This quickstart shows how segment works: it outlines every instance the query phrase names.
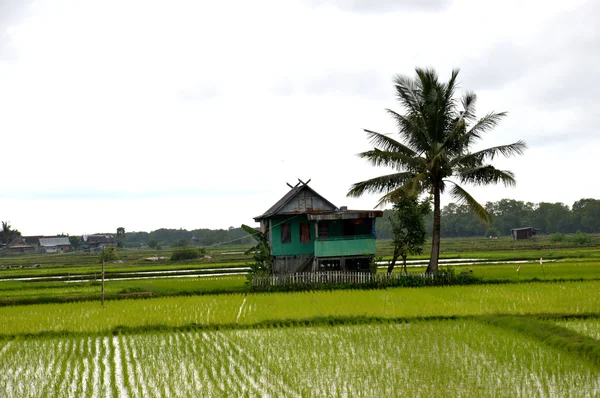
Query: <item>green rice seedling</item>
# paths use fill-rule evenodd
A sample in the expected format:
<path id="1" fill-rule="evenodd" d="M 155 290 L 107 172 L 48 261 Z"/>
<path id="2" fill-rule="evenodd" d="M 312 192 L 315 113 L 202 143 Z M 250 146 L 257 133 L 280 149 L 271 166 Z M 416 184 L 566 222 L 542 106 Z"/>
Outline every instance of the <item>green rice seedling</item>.
<path id="1" fill-rule="evenodd" d="M 583 335 L 588 336 L 594 339 L 598 340 L 600 345 L 600 318 L 592 318 L 590 319 L 584 319 L 561 321 L 556 321 L 556 325 L 557 324 L 571 330 Z"/>
<path id="2" fill-rule="evenodd" d="M 27 338 L 17 343 L 13 340 L 0 356 L 0 395 L 5 396 L 105 396 L 134 397 L 157 396 L 279 396 L 283 397 L 322 396 L 392 397 L 401 396 L 500 396 L 593 396 L 600 393 L 599 369 L 597 365 L 513 331 L 486 325 L 474 319 L 354 325 L 213 331 L 189 331 L 98 336 L 71 336 L 52 338 Z M 31 376 L 40 371 L 39 377 Z"/>
<path id="3" fill-rule="evenodd" d="M 274 293 L 189 296 L 136 300 L 109 301 L 104 308 L 95 302 L 83 302 L 4 307 L 0 308 L 0 335 L 42 334 L 51 332 L 72 333 L 93 333 L 119 331 L 127 332 L 201 326 L 207 327 L 228 326 L 290 324 L 306 322 L 354 322 L 358 320 L 439 317 L 473 316 L 491 314 L 523 315 L 528 314 L 573 314 L 596 313 L 600 307 L 600 281 L 581 282 L 483 285 L 419 288 L 410 289 L 400 288 L 381 290 L 345 290 L 290 293 Z"/>

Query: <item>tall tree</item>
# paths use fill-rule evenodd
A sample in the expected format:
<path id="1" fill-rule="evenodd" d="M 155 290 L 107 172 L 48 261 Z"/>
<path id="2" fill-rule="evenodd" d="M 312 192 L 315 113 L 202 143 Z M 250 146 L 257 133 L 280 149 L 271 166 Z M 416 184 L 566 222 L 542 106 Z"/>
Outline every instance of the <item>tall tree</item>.
<path id="1" fill-rule="evenodd" d="M 432 69 L 416 68 L 416 78 L 398 75 L 394 79 L 398 100 L 405 110 L 404 114 L 388 109 L 387 112 L 395 119 L 400 140 L 369 130 L 365 130 L 374 148 L 358 155 L 374 165 L 392 168 L 395 172 L 354 184 L 347 196 L 358 197 L 368 192 L 383 194 L 378 205 L 426 192 L 433 196 L 434 207 L 433 212 L 432 243 L 431 258 L 427 269 L 427 273 L 435 273 L 438 267 L 441 221 L 440 198 L 447 188 L 451 196 L 460 203 L 464 203 L 489 226 L 490 217 L 485 208 L 480 204 L 458 183 L 480 185 L 500 183 L 512 187 L 516 182 L 512 172 L 498 169 L 488 163 L 498 155 L 509 156 L 522 154 L 527 145 L 522 141 L 473 152 L 469 149 L 481 139 L 483 134 L 493 129 L 507 113 L 490 113 L 478 120 L 475 114 L 476 94 L 468 91 L 459 100 L 456 96 L 458 69 L 452 71 L 450 79 L 447 83 L 439 81 L 437 73 Z"/>
<path id="2" fill-rule="evenodd" d="M 394 204 L 394 215 L 389 219 L 392 226 L 394 250 L 393 257 L 387 270 L 388 274 L 392 273 L 398 257 L 402 257 L 403 263 L 404 273 L 407 274 L 407 259 L 408 255 L 415 255 L 422 254 L 424 245 L 427 235 L 427 231 L 425 226 L 424 217 L 430 213 L 430 201 L 428 200 L 420 203 L 416 197 L 404 197 Z"/>
<path id="3" fill-rule="evenodd" d="M 22 235 L 21 234 L 18 230 L 12 228 L 9 222 L 7 221 L 2 221 L 1 223 L 0 236 L 0 244 L 4 244 L 8 245 L 13 239 L 18 238 Z"/>

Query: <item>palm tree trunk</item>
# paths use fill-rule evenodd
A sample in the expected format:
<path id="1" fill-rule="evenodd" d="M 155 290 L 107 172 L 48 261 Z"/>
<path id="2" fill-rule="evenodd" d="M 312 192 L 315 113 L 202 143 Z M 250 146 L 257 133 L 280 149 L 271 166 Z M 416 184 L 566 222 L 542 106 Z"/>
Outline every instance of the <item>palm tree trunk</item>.
<path id="1" fill-rule="evenodd" d="M 433 218 L 432 241 L 432 245 L 430 259 L 426 272 L 428 274 L 434 274 L 438 271 L 438 266 L 440 243 L 441 216 L 440 203 L 440 188 L 439 183 L 436 183 L 434 187 L 434 207 Z"/>

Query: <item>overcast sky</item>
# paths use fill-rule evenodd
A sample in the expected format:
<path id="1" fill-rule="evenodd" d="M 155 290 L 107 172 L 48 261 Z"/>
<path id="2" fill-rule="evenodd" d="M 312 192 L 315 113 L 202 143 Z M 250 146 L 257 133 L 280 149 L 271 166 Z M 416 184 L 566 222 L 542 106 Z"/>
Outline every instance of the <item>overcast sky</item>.
<path id="1" fill-rule="evenodd" d="M 286 184 L 312 178 L 311 187 L 338 206 L 374 208 L 378 196 L 350 199 L 345 196 L 352 183 L 389 172 L 369 165 L 355 155 L 369 148 L 363 128 L 394 134 L 394 126 L 383 109 L 399 109 L 391 81 L 395 74 L 413 75 L 415 66 L 432 66 L 447 81 L 452 67 L 460 67 L 460 88 L 477 92 L 479 117 L 490 111 L 509 111 L 507 119 L 483 140 L 484 147 L 524 140 L 530 145 L 524 157 L 494 162 L 498 166 L 516 172 L 517 188 L 491 187 L 470 189 L 480 203 L 508 198 L 536 202 L 562 202 L 569 205 L 583 197 L 600 198 L 598 118 L 600 114 L 600 8 L 598 1 L 305 0 L 269 1 L 0 0 L 0 219 L 7 220 L 25 235 L 66 233 L 75 234 L 115 231 L 121 225 L 128 231 L 148 231 L 160 228 L 224 228 L 250 223 L 288 191 Z"/>

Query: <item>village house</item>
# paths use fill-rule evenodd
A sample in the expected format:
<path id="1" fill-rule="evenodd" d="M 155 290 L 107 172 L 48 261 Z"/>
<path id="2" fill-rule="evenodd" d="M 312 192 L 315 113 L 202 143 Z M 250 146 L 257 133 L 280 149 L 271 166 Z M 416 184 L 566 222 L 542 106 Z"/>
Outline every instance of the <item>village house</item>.
<path id="1" fill-rule="evenodd" d="M 40 245 L 46 253 L 60 253 L 69 252 L 71 249 L 71 245 L 68 237 L 39 237 L 39 243 Z"/>
<path id="2" fill-rule="evenodd" d="M 263 214 L 253 219 L 260 224 L 261 232 L 266 233 L 270 244 L 272 259 L 272 269 L 275 274 L 317 271 L 340 270 L 367 271 L 372 259 L 376 252 L 376 237 L 375 228 L 376 218 L 383 215 L 383 211 L 369 210 L 349 210 L 345 207 L 337 207 L 300 180 L 300 183 L 294 187 L 284 196 Z"/>
<path id="3" fill-rule="evenodd" d="M 13 253 L 31 253 L 35 252 L 35 246 L 28 243 L 22 238 L 14 238 L 7 246 L 7 248 L 8 252 Z"/>
<path id="4" fill-rule="evenodd" d="M 83 236 L 84 243 L 83 244 L 86 249 L 94 251 L 100 251 L 107 247 L 111 245 L 115 246 L 116 242 L 113 235 L 105 234 L 95 234 L 93 235 Z"/>
<path id="5" fill-rule="evenodd" d="M 12 242 L 10 246 L 12 252 L 24 252 L 47 253 L 62 253 L 71 251 L 71 245 L 68 237 L 48 236 L 23 236 L 18 241 Z"/>

